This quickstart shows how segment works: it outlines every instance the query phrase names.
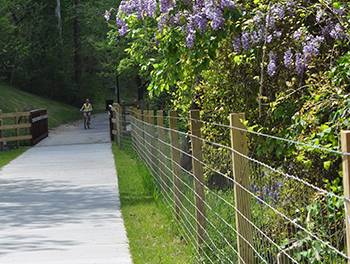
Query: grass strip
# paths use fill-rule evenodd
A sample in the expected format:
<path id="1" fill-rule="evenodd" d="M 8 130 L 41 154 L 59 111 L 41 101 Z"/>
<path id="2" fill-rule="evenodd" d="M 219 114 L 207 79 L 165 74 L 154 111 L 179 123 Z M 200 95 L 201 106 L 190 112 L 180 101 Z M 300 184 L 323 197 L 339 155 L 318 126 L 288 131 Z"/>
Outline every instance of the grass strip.
<path id="1" fill-rule="evenodd" d="M 121 149 L 114 145 L 113 150 L 115 156 L 119 182 L 122 212 L 125 223 L 130 245 L 131 253 L 135 264 L 155 264 L 159 263 L 166 264 L 176 264 L 193 263 L 193 254 L 192 249 L 179 234 L 175 223 L 172 218 L 169 210 L 164 204 L 157 193 L 152 177 L 145 165 L 137 156 L 129 145 Z"/>
<path id="2" fill-rule="evenodd" d="M 23 147 L 20 148 L 8 151 L 0 152 L 0 169 L 4 166 L 6 165 L 14 159 L 16 158 L 26 151 L 29 148 Z"/>
<path id="3" fill-rule="evenodd" d="M 69 105 L 32 94 L 14 88 L 0 82 L 0 108 L 4 113 L 8 112 L 25 111 L 32 109 L 44 108 L 48 110 L 49 118 L 49 127 L 52 128 L 56 127 L 62 124 L 77 120 L 77 119 L 81 118 L 81 114 L 79 111 L 79 109 Z"/>

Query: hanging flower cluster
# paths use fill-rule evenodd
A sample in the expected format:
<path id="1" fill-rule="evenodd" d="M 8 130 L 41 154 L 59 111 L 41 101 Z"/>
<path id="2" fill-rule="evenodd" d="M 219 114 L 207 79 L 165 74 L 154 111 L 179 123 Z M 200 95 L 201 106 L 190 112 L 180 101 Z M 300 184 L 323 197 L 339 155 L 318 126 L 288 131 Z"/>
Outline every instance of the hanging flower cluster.
<path id="1" fill-rule="evenodd" d="M 224 15 L 226 10 L 239 10 L 243 14 L 241 18 L 241 24 L 251 24 L 234 37 L 232 42 L 235 53 L 240 54 L 247 52 L 254 48 L 265 46 L 270 50 L 268 54 L 269 59 L 267 70 L 270 77 L 275 76 L 278 71 L 278 64 L 301 75 L 307 70 L 314 58 L 320 55 L 320 49 L 324 45 L 348 38 L 339 18 L 345 15 L 343 9 L 313 4 L 300 0 L 277 1 L 264 10 L 254 9 L 249 11 L 244 9 L 244 5 L 232 0 L 184 0 L 180 1 L 170 0 L 122 0 L 117 13 L 116 22 L 120 36 L 128 34 L 128 26 L 126 19 L 131 16 L 135 16 L 140 20 L 151 18 L 158 22 L 158 30 L 162 31 L 165 27 L 179 27 L 185 34 L 185 39 L 187 48 L 193 48 L 198 34 L 202 34 L 208 30 L 217 31 L 224 28 L 226 20 Z M 306 8 L 309 4 L 318 7 L 312 9 L 315 13 L 311 16 L 314 20 L 316 27 L 309 29 L 301 23 L 296 23 L 300 17 L 298 11 Z M 281 43 L 289 43 L 285 51 L 281 51 Z M 111 14 L 106 12 L 105 16 L 109 21 Z"/>
<path id="2" fill-rule="evenodd" d="M 303 75 L 310 65 L 313 59 L 320 55 L 320 50 L 324 44 L 333 44 L 337 41 L 347 39 L 348 37 L 338 18 L 344 15 L 343 9 L 338 9 L 319 6 L 315 12 L 315 28 L 309 29 L 305 26 L 300 26 L 293 18 L 299 18 L 298 10 L 302 10 L 302 6 L 305 6 L 305 2 L 289 1 L 283 3 L 278 3 L 271 6 L 265 14 L 258 10 L 252 17 L 253 25 L 249 30 L 244 31 L 233 39 L 232 44 L 235 52 L 239 54 L 259 46 L 266 45 L 271 51 L 277 46 L 277 50 L 281 50 L 281 43 L 288 43 L 287 49 L 280 56 L 274 51 L 269 52 L 269 62 L 267 68 L 269 76 L 275 76 L 277 72 L 277 66 L 280 60 L 288 70 L 294 70 L 299 75 Z"/>
<path id="3" fill-rule="evenodd" d="M 119 30 L 119 35 L 124 36 L 127 32 L 127 27 L 123 21 L 124 16 L 136 15 L 140 20 L 149 17 L 157 19 L 159 31 L 161 30 L 166 26 L 181 26 L 186 33 L 186 43 L 188 47 L 193 47 L 196 37 L 196 33 L 199 32 L 204 33 L 209 26 L 214 30 L 218 30 L 222 28 L 225 22 L 224 15 L 225 8 L 232 9 L 236 7 L 234 1 L 230 0 L 199 0 L 195 1 L 155 0 L 123 0 L 120 4 L 117 16 L 117 23 Z M 180 5 L 185 5 L 187 8 L 176 8 Z M 104 16 L 110 20 L 110 13 Z M 186 21 L 183 23 L 180 21 Z"/>

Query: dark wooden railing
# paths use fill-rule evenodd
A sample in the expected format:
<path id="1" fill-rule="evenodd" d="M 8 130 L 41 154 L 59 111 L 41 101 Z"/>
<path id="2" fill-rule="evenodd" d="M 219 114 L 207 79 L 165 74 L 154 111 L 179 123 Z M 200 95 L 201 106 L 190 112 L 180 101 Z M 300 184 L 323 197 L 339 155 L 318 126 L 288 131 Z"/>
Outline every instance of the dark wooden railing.
<path id="1" fill-rule="evenodd" d="M 28 112 L 24 112 L 4 113 L 0 110 L 0 150 L 2 150 L 7 143 L 12 142 L 16 142 L 17 146 L 19 146 L 21 142 L 30 142 L 30 145 L 34 145 L 36 144 L 48 136 L 48 115 L 46 109 L 39 109 Z"/>
<path id="2" fill-rule="evenodd" d="M 39 110 L 34 110 L 30 112 L 31 133 L 32 137 L 31 141 L 32 145 L 34 145 L 38 143 L 45 138 L 48 137 L 48 114 L 46 109 L 37 109 Z"/>

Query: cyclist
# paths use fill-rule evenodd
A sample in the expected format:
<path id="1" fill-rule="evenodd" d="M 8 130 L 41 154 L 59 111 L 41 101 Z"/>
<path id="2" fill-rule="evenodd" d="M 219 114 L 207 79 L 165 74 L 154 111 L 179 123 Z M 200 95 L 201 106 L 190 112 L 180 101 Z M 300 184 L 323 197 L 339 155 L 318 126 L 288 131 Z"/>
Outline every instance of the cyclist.
<path id="1" fill-rule="evenodd" d="M 84 128 L 86 129 L 90 129 L 91 116 L 92 110 L 93 112 L 93 107 L 89 99 L 86 99 L 85 103 L 83 105 L 80 110 L 83 114 L 84 118 Z"/>

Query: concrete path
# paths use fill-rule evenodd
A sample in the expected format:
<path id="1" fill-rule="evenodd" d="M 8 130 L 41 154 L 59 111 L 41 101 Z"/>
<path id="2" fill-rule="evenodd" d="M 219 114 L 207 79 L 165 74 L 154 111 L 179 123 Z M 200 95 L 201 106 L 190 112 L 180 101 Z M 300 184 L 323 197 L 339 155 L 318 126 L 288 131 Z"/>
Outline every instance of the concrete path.
<path id="1" fill-rule="evenodd" d="M 106 115 L 99 115 L 93 119 L 93 129 L 84 131 L 81 123 L 68 126 L 63 126 L 51 133 L 50 137 L 37 146 L 31 149 L 0 171 L 0 264 L 132 264 L 125 230 L 120 211 L 120 206 L 115 168 L 108 132 L 108 120 Z"/>

